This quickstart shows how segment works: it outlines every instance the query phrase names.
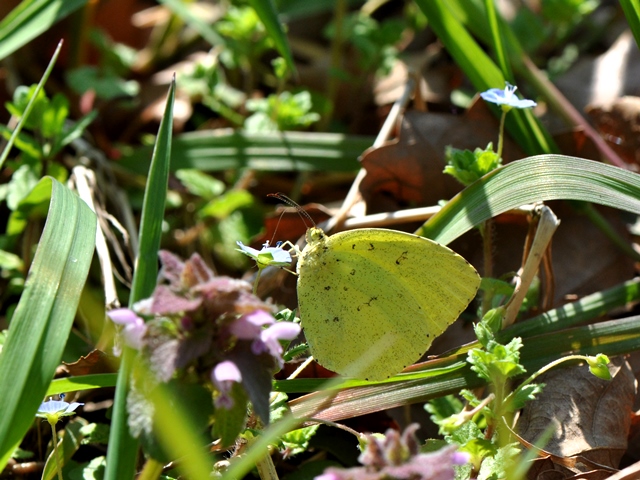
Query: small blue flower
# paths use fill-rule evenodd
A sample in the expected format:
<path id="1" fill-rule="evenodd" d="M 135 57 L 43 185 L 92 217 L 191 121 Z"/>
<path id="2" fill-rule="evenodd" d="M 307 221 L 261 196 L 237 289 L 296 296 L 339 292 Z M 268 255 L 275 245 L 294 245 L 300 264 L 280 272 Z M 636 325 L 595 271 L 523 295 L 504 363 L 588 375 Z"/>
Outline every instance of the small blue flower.
<path id="1" fill-rule="evenodd" d="M 504 90 L 493 88 L 480 94 L 484 100 L 502 106 L 503 110 L 509 110 L 512 108 L 517 108 L 521 109 L 535 107 L 537 103 L 528 99 L 519 99 L 515 94 L 517 87 L 507 83 Z"/>
<path id="2" fill-rule="evenodd" d="M 44 418 L 52 425 L 55 425 L 61 417 L 74 415 L 76 409 L 80 406 L 85 404 L 74 402 L 70 404 L 61 400 L 58 401 L 53 401 L 50 397 L 49 401 L 42 402 L 36 414 L 37 417 Z M 64 395 L 60 395 L 60 399 L 64 398 Z"/>
<path id="3" fill-rule="evenodd" d="M 256 261 L 258 268 L 262 269 L 270 265 L 278 267 L 285 267 L 290 265 L 292 261 L 290 253 L 288 251 L 278 247 L 270 247 L 268 242 L 266 242 L 261 250 L 257 250 L 253 248 L 246 246 L 241 242 L 237 240 L 237 244 L 240 248 L 238 250 Z"/>

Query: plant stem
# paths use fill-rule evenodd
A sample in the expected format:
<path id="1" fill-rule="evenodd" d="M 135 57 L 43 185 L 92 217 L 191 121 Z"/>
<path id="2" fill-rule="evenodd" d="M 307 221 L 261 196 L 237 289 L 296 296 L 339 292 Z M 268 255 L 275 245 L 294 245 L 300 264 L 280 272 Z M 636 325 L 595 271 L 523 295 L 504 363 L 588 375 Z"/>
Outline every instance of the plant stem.
<path id="1" fill-rule="evenodd" d="M 58 441 L 57 434 L 54 423 L 50 423 L 52 431 L 52 438 L 54 451 L 53 453 L 55 457 L 56 466 L 58 479 L 63 480 L 60 461 L 59 456 L 58 445 Z"/>
<path id="2" fill-rule="evenodd" d="M 332 119 L 338 90 L 339 81 L 338 72 L 342 65 L 342 55 L 344 39 L 344 23 L 347 10 L 347 4 L 346 0 L 336 0 L 333 20 L 335 27 L 335 32 L 331 46 L 331 66 L 329 70 L 329 74 L 326 93 L 328 100 L 328 110 L 318 124 L 319 131 L 326 131 Z"/>
<path id="3" fill-rule="evenodd" d="M 491 278 L 493 274 L 493 261 L 492 257 L 493 251 L 493 221 L 490 219 L 483 222 L 479 227 L 483 242 L 483 265 L 484 269 L 483 274 L 484 278 Z M 491 309 L 492 300 L 492 296 L 484 293 L 482 303 L 482 313 L 483 315 Z"/>
<path id="4" fill-rule="evenodd" d="M 502 156 L 504 133 L 505 119 L 508 112 L 504 110 L 503 109 L 500 121 L 498 147 L 497 154 L 500 159 Z"/>
<path id="5" fill-rule="evenodd" d="M 158 479 L 163 469 L 163 465 L 159 462 L 151 458 L 149 458 L 145 463 L 143 469 L 138 478 L 138 480 L 154 480 Z"/>

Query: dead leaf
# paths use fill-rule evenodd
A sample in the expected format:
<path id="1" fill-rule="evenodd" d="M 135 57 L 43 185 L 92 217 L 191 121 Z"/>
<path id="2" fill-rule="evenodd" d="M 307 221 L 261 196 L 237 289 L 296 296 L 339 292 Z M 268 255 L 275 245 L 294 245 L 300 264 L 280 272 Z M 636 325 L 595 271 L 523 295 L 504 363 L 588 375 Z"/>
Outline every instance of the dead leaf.
<path id="1" fill-rule="evenodd" d="M 497 120 L 482 101 L 476 101 L 464 115 L 411 111 L 406 112 L 400 124 L 398 137 L 377 148 L 373 147 L 364 152 L 361 162 L 367 173 L 361 185 L 360 190 L 367 204 L 367 213 L 375 213 L 385 211 L 394 211 L 403 206 L 423 206 L 434 205 L 440 200 L 450 198 L 462 189 L 462 185 L 450 176 L 442 173 L 445 166 L 445 148 L 450 145 L 459 149 L 485 148 L 490 141 L 497 146 L 499 124 Z M 503 154 L 504 162 L 524 157 L 519 149 L 512 141 L 506 139 Z"/>
<path id="2" fill-rule="evenodd" d="M 618 248 L 584 215 L 569 202 L 555 201 L 547 203 L 562 222 L 553 237 L 551 255 L 555 287 L 551 305 L 555 307 L 564 304 L 568 295 L 582 296 L 614 286 L 633 277 L 635 273 L 634 263 Z M 492 236 L 494 255 L 493 275 L 498 278 L 518 270 L 521 265 L 524 243 L 528 228 L 524 217 L 504 214 L 494 218 Z M 596 207 L 596 209 L 624 239 L 628 237 L 628 233 L 618 211 L 612 209 Z M 455 250 L 466 258 L 481 271 L 483 262 L 481 249 L 467 250 L 458 246 Z"/>
<path id="3" fill-rule="evenodd" d="M 612 106 L 587 106 L 586 111 L 594 123 L 596 128 L 602 136 L 610 145 L 627 163 L 640 165 L 640 97 L 625 96 L 613 102 Z"/>
<path id="4" fill-rule="evenodd" d="M 554 82 L 559 89 L 576 108 L 582 112 L 588 105 L 604 107 L 609 107 L 619 98 L 626 95 L 640 95 L 640 85 L 637 80 L 640 76 L 640 52 L 630 31 L 626 30 L 616 40 L 606 53 L 594 58 L 584 57 L 569 71 Z"/>
<path id="5" fill-rule="evenodd" d="M 93 374 L 111 373 L 116 371 L 115 364 L 115 358 L 99 350 L 95 349 L 85 356 L 81 356 L 76 362 L 70 363 L 63 362 L 64 367 L 70 376 L 77 376 Z"/>
<path id="6" fill-rule="evenodd" d="M 636 391 L 636 383 L 630 367 L 624 359 L 615 359 L 609 367 L 612 375 L 612 381 L 601 380 L 593 376 L 585 366 L 554 370 L 540 377 L 539 382 L 546 385 L 541 395 L 524 409 L 518 425 L 522 437 L 532 444 L 552 422 L 557 422 L 559 427 L 554 433 L 549 443 L 543 447 L 545 451 L 557 456 L 566 457 L 576 457 L 576 473 L 593 471 L 593 462 L 607 468 L 617 468 L 620 460 L 626 450 L 633 403 Z M 580 469 L 581 459 L 590 467 Z M 556 477 L 536 476 L 536 480 Z M 558 469 L 554 463 L 554 471 Z"/>

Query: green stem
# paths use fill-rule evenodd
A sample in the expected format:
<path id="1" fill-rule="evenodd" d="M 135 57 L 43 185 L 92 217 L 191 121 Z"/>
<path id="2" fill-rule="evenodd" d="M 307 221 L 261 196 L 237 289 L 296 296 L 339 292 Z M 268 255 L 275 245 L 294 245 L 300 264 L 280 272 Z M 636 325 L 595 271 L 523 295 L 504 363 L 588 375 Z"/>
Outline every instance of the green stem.
<path id="1" fill-rule="evenodd" d="M 528 378 L 524 381 L 513 391 L 506 397 L 505 402 L 507 402 L 526 386 L 528 385 L 541 375 L 562 363 L 568 361 L 577 360 L 581 360 L 587 362 L 589 357 L 582 355 L 570 355 L 551 362 L 534 373 Z"/>
<path id="2" fill-rule="evenodd" d="M 107 453 L 106 467 L 104 476 L 105 480 L 116 480 L 133 478 L 139 442 L 130 435 L 127 419 L 126 400 L 129 387 L 129 381 L 131 370 L 133 366 L 137 352 L 129 347 L 124 347 L 121 364 L 118 372 L 112 417 L 112 424 L 109 439 L 109 449 Z"/>
<path id="3" fill-rule="evenodd" d="M 493 223 L 491 219 L 482 223 L 479 227 L 483 242 L 483 264 L 484 270 L 482 275 L 486 278 L 491 278 L 493 273 L 493 261 L 492 257 L 493 249 Z M 491 309 L 492 299 L 492 295 L 490 295 L 485 292 L 482 302 L 482 313 L 483 315 Z"/>
<path id="4" fill-rule="evenodd" d="M 138 480 L 154 480 L 158 479 L 163 469 L 163 465 L 155 459 L 149 458 L 145 463 L 143 469 L 138 478 Z"/>
<path id="5" fill-rule="evenodd" d="M 253 295 L 258 296 L 258 286 L 260 277 L 263 269 L 261 268 L 259 268 L 253 285 Z"/>
<path id="6" fill-rule="evenodd" d="M 499 134 L 498 147 L 497 154 L 500 159 L 502 157 L 504 133 L 505 119 L 508 112 L 504 110 L 502 112 L 499 129 Z"/>
<path id="7" fill-rule="evenodd" d="M 54 452 L 53 452 L 55 459 L 58 479 L 63 480 L 61 468 L 61 464 L 59 456 L 58 443 L 57 433 L 55 427 L 55 423 L 50 423 L 52 431 L 52 437 Z"/>
<path id="8" fill-rule="evenodd" d="M 344 28 L 345 18 L 347 11 L 347 0 L 336 0 L 335 5 L 334 16 L 335 32 L 331 46 L 331 66 L 329 70 L 329 76 L 327 84 L 328 111 L 323 117 L 318 126 L 318 131 L 323 131 L 327 130 L 333 115 L 338 89 L 339 78 L 337 72 L 342 65 L 342 55 L 344 39 Z"/>
<path id="9" fill-rule="evenodd" d="M 275 467 L 270 454 L 268 450 L 267 450 L 266 454 L 256 463 L 256 467 L 260 476 L 261 480 L 279 480 Z"/>

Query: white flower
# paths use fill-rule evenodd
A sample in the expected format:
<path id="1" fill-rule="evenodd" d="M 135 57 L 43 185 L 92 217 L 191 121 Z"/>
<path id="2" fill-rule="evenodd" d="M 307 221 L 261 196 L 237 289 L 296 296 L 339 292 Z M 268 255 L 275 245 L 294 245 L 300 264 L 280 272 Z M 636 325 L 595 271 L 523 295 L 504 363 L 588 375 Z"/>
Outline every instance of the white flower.
<path id="1" fill-rule="evenodd" d="M 237 244 L 240 248 L 238 250 L 256 261 L 258 268 L 262 269 L 269 265 L 281 267 L 289 266 L 292 261 L 290 253 L 286 250 L 278 247 L 270 247 L 268 242 L 266 242 L 261 250 L 257 250 L 248 246 L 246 246 L 241 242 L 237 240 Z"/>
<path id="2" fill-rule="evenodd" d="M 504 90 L 493 88 L 480 94 L 482 98 L 486 101 L 500 105 L 508 109 L 513 108 L 517 108 L 521 109 L 534 107 L 538 104 L 532 100 L 526 99 L 519 99 L 515 94 L 517 87 L 507 83 Z"/>
<path id="3" fill-rule="evenodd" d="M 50 424 L 55 425 L 61 417 L 73 415 L 75 410 L 85 403 L 80 403 L 74 402 L 70 404 L 61 400 L 58 401 L 53 401 L 50 397 L 49 401 L 42 402 L 36 414 L 37 417 L 43 418 L 47 419 Z M 60 395 L 60 399 L 64 398 L 64 395 Z"/>

